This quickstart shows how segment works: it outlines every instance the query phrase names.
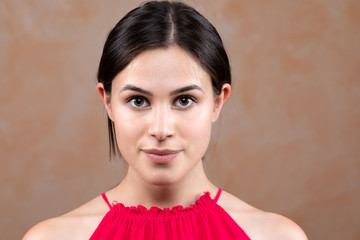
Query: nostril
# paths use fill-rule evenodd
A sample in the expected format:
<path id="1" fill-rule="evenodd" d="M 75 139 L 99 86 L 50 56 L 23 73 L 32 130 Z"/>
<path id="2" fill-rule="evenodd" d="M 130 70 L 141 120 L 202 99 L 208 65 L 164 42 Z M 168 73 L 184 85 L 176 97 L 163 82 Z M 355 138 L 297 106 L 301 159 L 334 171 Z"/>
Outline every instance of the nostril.
<path id="1" fill-rule="evenodd" d="M 156 138 L 159 141 L 164 141 L 166 138 L 171 137 L 172 134 L 169 132 L 163 129 L 161 130 L 156 130 L 151 133 L 151 136 Z"/>

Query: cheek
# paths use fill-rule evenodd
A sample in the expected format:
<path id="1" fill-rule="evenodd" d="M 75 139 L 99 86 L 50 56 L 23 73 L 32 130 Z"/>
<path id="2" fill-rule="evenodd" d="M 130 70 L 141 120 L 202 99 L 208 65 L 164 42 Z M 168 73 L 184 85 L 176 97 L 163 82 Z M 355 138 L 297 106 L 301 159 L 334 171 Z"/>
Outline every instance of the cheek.
<path id="1" fill-rule="evenodd" d="M 113 110 L 113 117 L 115 128 L 117 143 L 119 150 L 125 158 L 129 151 L 130 154 L 132 149 L 136 148 L 138 139 L 143 135 L 144 129 L 144 125 L 140 119 L 126 109 L 120 109 Z"/>
<path id="2" fill-rule="evenodd" d="M 197 158 L 202 158 L 206 151 L 210 140 L 212 124 L 212 118 L 211 111 L 205 110 L 207 111 L 197 111 L 189 118 L 187 120 L 181 127 L 183 135 L 183 138 L 185 138 L 187 143 L 187 147 L 188 151 L 194 154 L 198 155 Z"/>

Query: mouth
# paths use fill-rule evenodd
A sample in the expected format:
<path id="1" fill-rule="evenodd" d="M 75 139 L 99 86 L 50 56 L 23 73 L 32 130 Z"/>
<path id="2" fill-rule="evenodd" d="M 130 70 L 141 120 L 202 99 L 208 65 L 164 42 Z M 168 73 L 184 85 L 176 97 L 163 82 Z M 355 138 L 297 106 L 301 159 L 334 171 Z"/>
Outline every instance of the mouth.
<path id="1" fill-rule="evenodd" d="M 177 156 L 180 151 L 178 150 L 160 149 L 144 149 L 143 151 L 148 158 L 155 164 L 164 165 L 164 164 L 168 164 Z"/>

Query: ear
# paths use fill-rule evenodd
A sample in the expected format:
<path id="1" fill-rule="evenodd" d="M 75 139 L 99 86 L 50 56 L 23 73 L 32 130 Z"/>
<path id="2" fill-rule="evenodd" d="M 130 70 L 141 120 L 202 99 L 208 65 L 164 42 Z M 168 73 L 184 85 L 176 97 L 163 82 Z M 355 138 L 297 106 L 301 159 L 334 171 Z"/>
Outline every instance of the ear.
<path id="1" fill-rule="evenodd" d="M 101 82 L 97 84 L 97 90 L 103 102 L 105 107 L 108 114 L 108 117 L 112 120 L 113 120 L 112 116 L 111 101 L 110 103 L 111 96 L 105 91 L 103 83 L 102 84 Z"/>
<path id="2" fill-rule="evenodd" d="M 213 117 L 212 121 L 215 122 L 218 118 L 219 116 L 223 105 L 230 95 L 231 91 L 231 85 L 227 83 L 225 83 L 224 85 L 223 83 L 222 89 L 220 95 L 216 96 L 216 100 L 214 109 L 213 113 Z"/>

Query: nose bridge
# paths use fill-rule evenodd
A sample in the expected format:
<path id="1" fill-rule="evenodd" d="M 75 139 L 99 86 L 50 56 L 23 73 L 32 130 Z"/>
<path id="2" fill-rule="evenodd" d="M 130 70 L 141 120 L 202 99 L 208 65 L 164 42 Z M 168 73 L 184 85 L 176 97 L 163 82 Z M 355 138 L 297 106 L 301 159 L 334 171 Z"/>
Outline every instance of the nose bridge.
<path id="1" fill-rule="evenodd" d="M 170 136 L 173 134 L 171 115 L 171 109 L 165 104 L 160 104 L 162 105 L 157 105 L 153 110 L 153 114 L 150 130 L 151 134 L 160 140 L 164 140 L 165 138 Z"/>

